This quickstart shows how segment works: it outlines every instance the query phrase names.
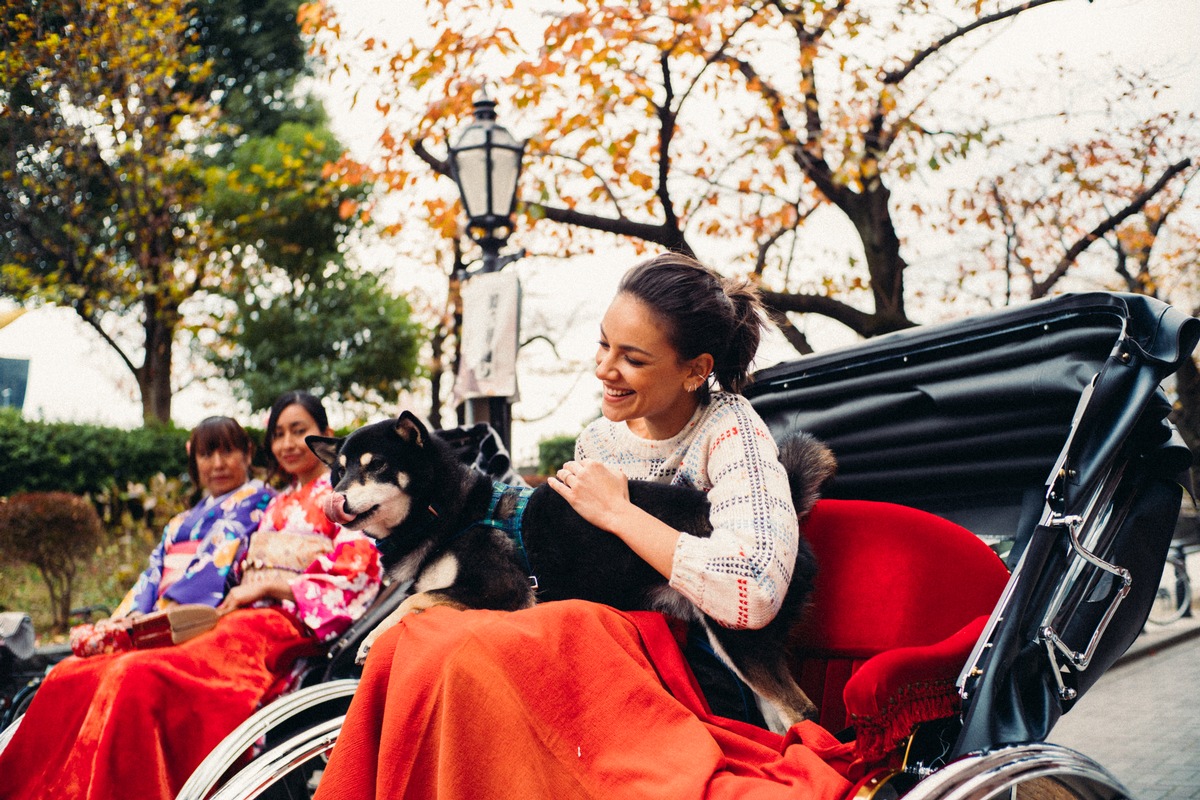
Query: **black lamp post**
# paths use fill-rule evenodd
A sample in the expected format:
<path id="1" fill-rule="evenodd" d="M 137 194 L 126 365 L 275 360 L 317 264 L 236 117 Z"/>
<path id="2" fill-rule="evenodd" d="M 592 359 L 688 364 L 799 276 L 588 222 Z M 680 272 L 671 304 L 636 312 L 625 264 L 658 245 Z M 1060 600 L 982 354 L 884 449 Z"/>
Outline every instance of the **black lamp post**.
<path id="1" fill-rule="evenodd" d="M 495 102 L 482 90 L 474 103 L 474 118 L 449 149 L 449 168 L 458 187 L 468 219 L 467 232 L 482 250 L 482 264 L 473 274 L 494 273 L 521 257 L 525 251 L 501 255 L 500 250 L 513 230 L 513 215 L 517 201 L 516 192 L 525 145 L 496 122 Z M 509 397 L 482 397 L 467 400 L 467 423 L 488 422 L 499 432 L 511 454 L 511 406 Z"/>

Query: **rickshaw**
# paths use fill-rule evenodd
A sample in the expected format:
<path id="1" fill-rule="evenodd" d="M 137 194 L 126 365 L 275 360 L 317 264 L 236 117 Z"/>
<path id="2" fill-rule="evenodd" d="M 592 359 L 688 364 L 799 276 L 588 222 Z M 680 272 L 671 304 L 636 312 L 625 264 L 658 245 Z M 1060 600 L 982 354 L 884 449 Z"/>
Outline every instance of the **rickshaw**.
<path id="1" fill-rule="evenodd" d="M 1155 600 L 1183 497 L 1181 479 L 1193 458 L 1166 418 L 1172 408 L 1161 385 L 1200 342 L 1200 321 L 1149 297 L 1129 294 L 1089 293 L 1063 296 L 960 321 L 903 331 L 846 348 L 797 359 L 759 372 L 747 394 L 778 440 L 798 428 L 825 440 L 838 457 L 839 471 L 803 527 L 820 565 L 811 609 L 794 633 L 789 655 L 797 679 L 821 709 L 820 724 L 855 746 L 852 798 L 925 800 L 995 800 L 1018 797 L 1111 800 L 1131 795 L 1104 767 L 1082 754 L 1045 741 L 1049 733 L 1139 635 Z M 345 658 L 372 619 L 363 619 L 329 663 L 341 662 L 343 673 L 264 708 L 209 756 L 179 798 L 310 797 L 337 738 L 357 677 Z M 393 586 L 373 611 L 384 615 L 405 589 Z"/>

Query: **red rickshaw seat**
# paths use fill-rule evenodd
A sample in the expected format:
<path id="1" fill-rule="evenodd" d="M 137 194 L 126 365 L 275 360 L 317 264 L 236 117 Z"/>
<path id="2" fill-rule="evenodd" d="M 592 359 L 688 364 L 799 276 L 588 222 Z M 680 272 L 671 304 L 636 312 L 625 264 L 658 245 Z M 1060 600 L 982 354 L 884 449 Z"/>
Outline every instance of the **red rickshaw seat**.
<path id="1" fill-rule="evenodd" d="M 906 738 L 915 723 L 954 714 L 960 702 L 953 684 L 1010 576 L 1001 559 L 980 539 L 962 527 L 930 513 L 892 503 L 826 499 L 818 502 L 802 528 L 817 558 L 818 571 L 810 607 L 790 638 L 791 665 L 800 685 L 820 707 L 820 725 L 835 732 L 854 725 L 862 758 L 873 760 Z"/>

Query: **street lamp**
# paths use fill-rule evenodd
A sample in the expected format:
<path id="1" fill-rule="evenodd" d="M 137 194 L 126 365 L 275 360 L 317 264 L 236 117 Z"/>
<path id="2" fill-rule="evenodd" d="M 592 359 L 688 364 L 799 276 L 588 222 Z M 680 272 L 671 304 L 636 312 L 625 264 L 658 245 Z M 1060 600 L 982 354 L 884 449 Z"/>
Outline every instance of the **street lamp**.
<path id="1" fill-rule="evenodd" d="M 461 134 L 449 151 L 449 166 L 460 193 L 468 219 L 467 233 L 480 245 L 483 255 L 482 273 L 497 271 L 520 255 L 514 255 L 501 259 L 499 250 L 513 230 L 512 216 L 517 202 L 516 191 L 526 142 L 516 140 L 509 131 L 496 123 L 495 102 L 482 90 L 474 103 L 474 120 Z"/>
<path id="2" fill-rule="evenodd" d="M 474 103 L 474 118 L 449 149 L 449 169 L 458 187 L 467 218 L 467 233 L 482 249 L 482 265 L 470 274 L 463 287 L 463 334 L 460 340 L 460 369 L 455 390 L 465 399 L 466 423 L 489 422 L 499 434 L 511 454 L 511 400 L 516 391 L 515 365 L 520 292 L 515 278 L 508 280 L 494 274 L 523 255 L 524 250 L 502 256 L 500 250 L 512 232 L 517 188 L 525 145 L 496 122 L 496 103 L 482 90 Z M 474 310 L 470 310 L 468 295 L 475 300 Z"/>

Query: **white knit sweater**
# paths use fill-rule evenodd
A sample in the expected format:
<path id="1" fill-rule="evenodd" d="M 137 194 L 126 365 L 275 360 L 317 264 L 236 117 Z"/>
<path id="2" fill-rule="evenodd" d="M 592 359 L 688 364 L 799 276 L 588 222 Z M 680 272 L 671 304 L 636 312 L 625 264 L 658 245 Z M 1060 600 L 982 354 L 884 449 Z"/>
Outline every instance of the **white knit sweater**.
<path id="1" fill-rule="evenodd" d="M 647 440 L 632 434 L 624 422 L 614 423 L 602 417 L 589 425 L 576 441 L 576 459 L 594 459 L 621 469 L 629 478 L 687 486 L 708 492 L 712 536 L 703 539 L 683 530 L 676 547 L 670 585 L 723 626 L 734 628 L 761 628 L 776 615 L 790 582 L 798 545 L 799 529 L 786 474 L 778 458 L 778 450 L 765 424 L 743 396 L 717 392 L 708 404 L 700 407 L 680 433 L 668 440 Z"/>

